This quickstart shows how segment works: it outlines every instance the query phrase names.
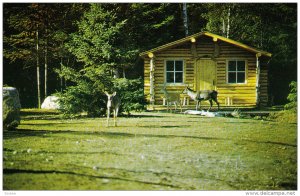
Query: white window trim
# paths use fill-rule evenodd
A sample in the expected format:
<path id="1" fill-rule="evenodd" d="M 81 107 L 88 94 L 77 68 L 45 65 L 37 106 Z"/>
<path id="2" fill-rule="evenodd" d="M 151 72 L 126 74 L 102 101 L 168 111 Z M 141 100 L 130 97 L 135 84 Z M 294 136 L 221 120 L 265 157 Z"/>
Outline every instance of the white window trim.
<path id="1" fill-rule="evenodd" d="M 248 75 L 248 61 L 245 59 L 236 58 L 232 59 L 227 59 L 226 62 L 226 83 L 230 85 L 243 85 L 248 83 L 248 79 L 247 81 Z M 229 83 L 229 78 L 228 76 L 229 72 L 233 72 L 238 73 L 236 72 L 241 72 L 245 73 L 245 82 L 243 83 Z M 245 63 L 245 71 L 229 71 L 229 61 L 244 61 Z"/>
<path id="2" fill-rule="evenodd" d="M 185 64 L 185 60 L 180 58 L 168 58 L 170 59 L 165 59 L 164 62 L 164 84 L 168 86 L 180 86 L 185 85 L 185 69 L 186 65 Z M 181 79 L 183 79 L 182 83 L 168 83 L 167 80 L 167 61 L 182 61 L 183 65 L 183 69 L 182 71 L 178 71 L 178 72 L 182 72 L 183 74 L 183 78 Z M 175 73 L 177 72 L 171 71 Z M 174 77 L 175 79 L 175 76 Z"/>

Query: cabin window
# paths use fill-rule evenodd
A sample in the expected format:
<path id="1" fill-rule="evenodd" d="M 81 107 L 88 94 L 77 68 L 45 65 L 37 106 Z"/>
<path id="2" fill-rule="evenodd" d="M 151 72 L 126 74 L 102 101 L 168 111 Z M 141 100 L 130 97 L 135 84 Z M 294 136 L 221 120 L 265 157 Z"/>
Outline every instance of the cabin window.
<path id="1" fill-rule="evenodd" d="M 183 61 L 181 60 L 167 60 L 166 63 L 166 82 L 169 83 L 183 83 Z"/>
<path id="2" fill-rule="evenodd" d="M 242 84 L 246 83 L 246 62 L 243 60 L 229 60 L 227 66 L 227 82 L 233 84 Z"/>

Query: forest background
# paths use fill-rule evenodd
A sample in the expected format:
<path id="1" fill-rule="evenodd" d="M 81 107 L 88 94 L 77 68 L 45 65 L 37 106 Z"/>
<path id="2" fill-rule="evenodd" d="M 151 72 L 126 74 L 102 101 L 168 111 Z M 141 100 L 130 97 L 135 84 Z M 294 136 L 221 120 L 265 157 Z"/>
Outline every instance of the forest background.
<path id="1" fill-rule="evenodd" d="M 107 3 L 99 4 L 77 3 L 3 3 L 3 85 L 16 87 L 19 91 L 22 108 L 29 108 L 38 107 L 46 96 L 59 92 L 71 94 L 76 97 L 81 96 L 89 89 L 97 89 L 88 95 L 93 97 L 111 86 L 115 88 L 124 88 L 124 82 L 116 82 L 110 78 L 126 78 L 126 88 L 140 86 L 133 92 L 142 93 L 143 60 L 137 55 L 141 52 L 202 31 L 209 31 L 269 52 L 273 54 L 269 64 L 269 83 L 270 105 L 285 104 L 290 90 L 289 85 L 292 81 L 297 81 L 297 3 L 291 3 L 135 3 Z M 77 105 L 85 105 L 81 101 Z M 87 101 L 86 107 L 91 104 Z M 76 92 L 81 94 L 75 96 Z M 88 96 L 84 99 L 90 100 Z"/>

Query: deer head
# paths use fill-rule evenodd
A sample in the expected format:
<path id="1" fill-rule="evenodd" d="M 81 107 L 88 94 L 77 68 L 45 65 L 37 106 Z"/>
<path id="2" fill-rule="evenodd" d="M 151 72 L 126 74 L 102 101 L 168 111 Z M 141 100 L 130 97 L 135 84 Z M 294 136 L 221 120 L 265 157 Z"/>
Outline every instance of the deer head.
<path id="1" fill-rule="evenodd" d="M 186 95 L 188 88 L 189 90 L 189 84 L 188 84 L 184 86 L 186 87 L 185 88 L 182 93 L 185 93 Z"/>
<path id="2" fill-rule="evenodd" d="M 105 91 L 104 93 L 105 93 L 108 99 L 107 103 L 107 107 L 111 107 L 112 105 L 113 98 L 115 97 L 117 93 L 115 91 L 113 94 L 109 94 L 109 93 Z"/>

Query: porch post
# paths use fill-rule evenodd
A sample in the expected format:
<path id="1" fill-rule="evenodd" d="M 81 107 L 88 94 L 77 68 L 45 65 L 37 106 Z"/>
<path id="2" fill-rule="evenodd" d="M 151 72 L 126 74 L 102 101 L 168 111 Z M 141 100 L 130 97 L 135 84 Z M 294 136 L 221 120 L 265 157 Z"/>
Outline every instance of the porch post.
<path id="1" fill-rule="evenodd" d="M 260 65 L 259 58 L 261 55 L 261 53 L 257 53 L 256 56 L 256 105 L 259 106 L 260 104 Z"/>
<path id="2" fill-rule="evenodd" d="M 190 42 L 191 40 L 191 53 L 194 59 L 198 58 L 197 57 L 196 43 L 196 39 L 194 38 L 195 37 L 191 38 Z"/>
<path id="3" fill-rule="evenodd" d="M 150 59 L 150 104 L 153 105 L 154 105 L 155 101 L 154 81 L 155 81 L 154 74 L 155 66 L 154 59 L 154 55 L 153 53 L 149 53 L 148 55 Z"/>

